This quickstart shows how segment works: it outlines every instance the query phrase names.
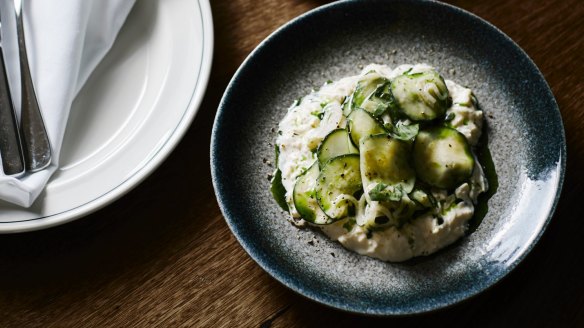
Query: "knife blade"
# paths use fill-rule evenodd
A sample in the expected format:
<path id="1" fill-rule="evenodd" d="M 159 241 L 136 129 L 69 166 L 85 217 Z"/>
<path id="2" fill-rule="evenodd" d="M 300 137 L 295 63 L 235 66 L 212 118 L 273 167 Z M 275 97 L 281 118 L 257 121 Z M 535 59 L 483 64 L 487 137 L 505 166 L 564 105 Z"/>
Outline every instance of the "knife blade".
<path id="1" fill-rule="evenodd" d="M 44 169 L 51 164 L 52 156 L 52 152 L 50 143 L 37 98 L 33 81 L 29 65 L 24 31 L 23 4 L 23 0 L 14 0 L 14 11 L 16 18 L 16 29 L 18 41 L 18 46 L 20 62 L 21 92 L 20 135 L 22 139 L 22 147 L 25 160 L 26 171 L 33 173 Z"/>
<path id="2" fill-rule="evenodd" d="M 0 155 L 2 162 L 2 167 L 5 175 L 10 176 L 19 176 L 23 174 L 25 170 L 23 154 L 20 141 L 16 116 L 8 82 L 8 77 L 4 57 L 4 49 L 1 44 L 2 38 L 0 33 Z M 0 23 L 0 30 L 1 32 L 1 21 Z"/>

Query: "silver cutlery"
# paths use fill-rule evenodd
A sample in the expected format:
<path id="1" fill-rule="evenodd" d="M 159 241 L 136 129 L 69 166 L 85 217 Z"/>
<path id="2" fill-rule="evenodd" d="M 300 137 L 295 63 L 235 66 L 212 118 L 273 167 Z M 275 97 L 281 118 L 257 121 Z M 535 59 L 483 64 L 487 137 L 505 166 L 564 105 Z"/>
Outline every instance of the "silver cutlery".
<path id="1" fill-rule="evenodd" d="M 15 11 L 19 53 L 20 61 L 21 85 L 21 94 L 22 98 L 20 123 L 20 130 L 26 170 L 30 172 L 40 171 L 50 165 L 51 161 L 51 147 L 40 110 L 31 76 L 26 48 L 23 17 L 23 0 L 14 0 L 14 7 Z"/>
<path id="2" fill-rule="evenodd" d="M 2 167 L 5 175 L 10 176 L 18 176 L 24 173 L 25 168 L 18 131 L 18 126 L 8 82 L 8 77 L 5 64 L 2 43 L 2 37 L 0 32 L 0 122 L 0 154 L 2 161 Z"/>

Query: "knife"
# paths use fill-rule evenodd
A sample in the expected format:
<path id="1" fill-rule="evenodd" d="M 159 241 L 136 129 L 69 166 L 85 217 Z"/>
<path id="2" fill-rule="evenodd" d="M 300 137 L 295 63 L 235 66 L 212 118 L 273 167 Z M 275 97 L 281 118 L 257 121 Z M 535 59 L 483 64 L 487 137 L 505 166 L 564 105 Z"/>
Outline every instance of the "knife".
<path id="1" fill-rule="evenodd" d="M 20 130 L 25 161 L 26 171 L 35 172 L 42 170 L 50 165 L 52 154 L 50 143 L 39 106 L 29 66 L 25 40 L 23 12 L 23 0 L 14 0 L 14 10 L 16 18 L 16 27 L 20 62 L 21 88 L 21 118 Z"/>
<path id="2" fill-rule="evenodd" d="M 2 38 L 0 32 L 0 155 L 2 163 L 2 167 L 5 175 L 10 176 L 20 176 L 25 172 L 24 161 L 18 130 L 18 126 L 8 82 L 8 78 L 4 58 L 4 49 L 1 44 Z M 1 24 L 0 29 L 1 32 Z"/>

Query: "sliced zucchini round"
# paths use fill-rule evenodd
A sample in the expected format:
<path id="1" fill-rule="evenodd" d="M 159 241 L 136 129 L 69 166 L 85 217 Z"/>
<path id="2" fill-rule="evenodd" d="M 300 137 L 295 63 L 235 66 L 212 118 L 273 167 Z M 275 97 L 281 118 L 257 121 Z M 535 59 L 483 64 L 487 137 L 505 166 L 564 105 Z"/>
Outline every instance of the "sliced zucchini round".
<path id="1" fill-rule="evenodd" d="M 361 176 L 359 168 L 359 154 L 346 154 L 334 158 L 329 161 L 322 167 L 316 183 L 316 195 L 317 201 L 320 207 L 327 216 L 333 220 L 338 220 L 348 216 L 354 215 L 355 208 L 353 203 L 350 198 L 362 190 Z"/>
<path id="2" fill-rule="evenodd" d="M 316 224 L 328 224 L 332 222 L 332 220 L 326 216 L 317 203 L 315 190 L 316 182 L 320 172 L 318 162 L 315 162 L 308 170 L 298 177 L 293 190 L 293 200 L 295 208 L 304 220 Z"/>
<path id="3" fill-rule="evenodd" d="M 393 79 L 391 86 L 391 91 L 401 113 L 415 121 L 429 121 L 444 116 L 449 103 L 449 93 L 446 85 L 442 77 L 434 70 L 425 71 L 425 72 L 401 75 Z"/>
<path id="4" fill-rule="evenodd" d="M 387 110 L 390 104 L 391 97 L 389 89 L 390 81 L 376 72 L 370 72 L 362 77 L 359 81 L 355 90 L 352 96 L 352 109 L 361 108 L 375 116 L 379 116 Z"/>
<path id="5" fill-rule="evenodd" d="M 414 166 L 419 178 L 425 182 L 433 186 L 444 189 L 452 189 L 469 179 L 473 171 L 474 165 L 474 158 L 466 138 L 461 133 L 454 129 L 446 127 L 435 127 L 428 130 L 419 132 L 414 142 L 414 148 L 413 152 Z"/>
<path id="6" fill-rule="evenodd" d="M 416 178 L 415 172 L 410 163 L 410 153 L 411 148 L 410 144 L 402 140 L 396 139 L 384 134 L 371 136 L 361 139 L 360 152 L 360 168 L 362 177 L 363 185 L 368 186 L 373 183 L 382 183 L 394 187 L 400 185 L 405 194 L 411 192 L 414 186 Z"/>
<path id="7" fill-rule="evenodd" d="M 361 77 L 357 84 L 355 91 L 353 95 L 353 102 L 356 106 L 360 106 L 374 94 L 378 89 L 384 85 L 389 81 L 374 71 L 371 71 Z"/>
<path id="8" fill-rule="evenodd" d="M 349 139 L 349 132 L 345 129 L 335 129 L 330 132 L 323 140 L 317 150 L 317 157 L 319 162 L 321 166 L 325 163 L 332 158 L 342 155 L 347 154 L 353 153 L 357 153 L 358 151 L 351 143 Z"/>
<path id="9" fill-rule="evenodd" d="M 385 133 L 386 131 L 381 122 L 376 119 L 363 109 L 357 108 L 351 112 L 348 118 L 351 141 L 358 147 L 360 146 L 360 142 L 361 138 L 366 137 L 372 135 Z"/>

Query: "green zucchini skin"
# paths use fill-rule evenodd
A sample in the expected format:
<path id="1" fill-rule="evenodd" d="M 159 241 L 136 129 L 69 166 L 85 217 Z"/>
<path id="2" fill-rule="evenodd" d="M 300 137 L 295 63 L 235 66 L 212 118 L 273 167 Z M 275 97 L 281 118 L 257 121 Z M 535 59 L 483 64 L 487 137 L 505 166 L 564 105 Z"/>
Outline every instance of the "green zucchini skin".
<path id="1" fill-rule="evenodd" d="M 316 183 L 316 196 L 318 204 L 327 217 L 334 221 L 341 219 L 345 217 L 354 215 L 354 205 L 347 196 L 352 196 L 362 190 L 362 186 L 360 170 L 360 158 L 359 154 L 346 154 L 334 158 L 330 160 L 322 167 Z"/>
<path id="2" fill-rule="evenodd" d="M 348 124 L 350 132 L 350 137 L 353 144 L 359 148 L 360 146 L 360 140 L 364 137 L 372 135 L 381 134 L 387 132 L 382 123 L 365 110 L 360 108 L 355 108 L 351 113 L 348 118 Z"/>
<path id="3" fill-rule="evenodd" d="M 361 139 L 360 152 L 360 161 L 363 185 L 368 186 L 373 183 L 381 183 L 392 186 L 400 186 L 405 193 L 412 192 L 416 179 L 416 173 L 410 162 L 411 152 L 411 144 L 405 141 L 393 138 L 385 134 L 377 134 Z"/>
<path id="4" fill-rule="evenodd" d="M 293 201 L 296 209 L 303 219 L 311 223 L 319 225 L 332 223 L 333 221 L 325 215 L 318 205 L 316 198 L 316 191 L 315 193 L 316 182 L 320 173 L 318 162 L 315 162 L 310 168 L 298 177 L 293 190 Z"/>
<path id="5" fill-rule="evenodd" d="M 393 97 L 391 96 L 390 85 L 390 80 L 373 71 L 364 75 L 358 82 L 354 92 L 351 96 L 350 110 L 353 110 L 357 108 L 363 109 L 372 115 L 378 117 L 385 113 L 393 103 Z"/>
<path id="6" fill-rule="evenodd" d="M 435 70 L 429 70 L 424 72 L 411 74 L 405 74 L 398 76 L 391 81 L 391 92 L 401 114 L 414 121 L 430 121 L 444 116 L 450 101 L 449 93 L 444 80 Z"/>
<path id="7" fill-rule="evenodd" d="M 321 167 L 323 165 L 328 161 L 333 158 L 341 155 L 353 153 L 357 153 L 358 151 L 351 143 L 349 139 L 349 132 L 345 129 L 340 128 L 331 131 L 323 140 L 317 150 L 317 157 Z"/>
<path id="8" fill-rule="evenodd" d="M 452 128 L 438 126 L 419 132 L 414 142 L 413 151 L 414 166 L 418 177 L 423 181 L 435 187 L 450 190 L 458 186 L 469 179 L 473 172 L 475 161 L 469 145 L 464 135 Z"/>

